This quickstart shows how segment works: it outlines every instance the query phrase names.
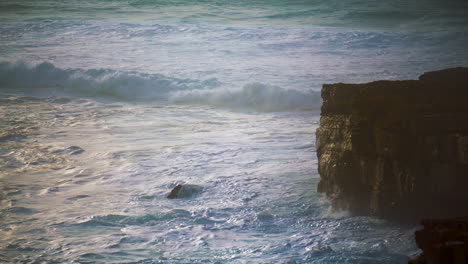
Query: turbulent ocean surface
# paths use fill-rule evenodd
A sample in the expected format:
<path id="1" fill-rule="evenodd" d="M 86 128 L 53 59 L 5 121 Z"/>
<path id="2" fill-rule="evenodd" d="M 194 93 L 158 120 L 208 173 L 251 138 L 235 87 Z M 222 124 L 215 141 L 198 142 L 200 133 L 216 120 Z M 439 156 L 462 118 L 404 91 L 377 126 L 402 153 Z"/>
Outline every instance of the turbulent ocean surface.
<path id="1" fill-rule="evenodd" d="M 320 90 L 322 83 L 345 82 L 365 82 L 380 79 L 415 79 L 423 72 L 468 64 L 468 5 L 466 1 L 442 1 L 298 0 L 292 1 L 190 0 L 64 0 L 2 0 L 0 4 L 0 263 L 359 263 L 404 263 L 419 252 L 412 238 L 417 226 L 397 224 L 368 217 L 351 216 L 346 212 L 331 212 L 328 200 L 316 192 L 318 179 L 314 134 L 319 122 Z M 180 199 L 167 199 L 168 192 L 178 184 L 191 184 L 201 186 L 191 196 Z"/>

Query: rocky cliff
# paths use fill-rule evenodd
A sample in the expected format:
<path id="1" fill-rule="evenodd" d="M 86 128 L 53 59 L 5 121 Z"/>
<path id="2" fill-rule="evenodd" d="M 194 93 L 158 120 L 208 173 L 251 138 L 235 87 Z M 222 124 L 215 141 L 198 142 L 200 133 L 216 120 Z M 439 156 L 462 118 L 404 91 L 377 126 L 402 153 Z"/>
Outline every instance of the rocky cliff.
<path id="1" fill-rule="evenodd" d="M 348 210 L 355 214 L 368 215 L 391 219 L 417 221 L 424 218 L 460 216 L 468 213 L 468 68 L 454 68 L 446 70 L 425 73 L 417 80 L 395 81 L 379 81 L 363 84 L 345 84 L 341 83 L 324 85 L 322 91 L 323 104 L 321 110 L 320 126 L 316 133 L 316 146 L 321 180 L 317 191 L 326 193 L 331 199 L 334 208 Z"/>
<path id="2" fill-rule="evenodd" d="M 468 217 L 464 217 L 462 218 L 447 219 L 441 220 L 426 220 L 422 221 L 423 229 L 416 232 L 416 243 L 423 252 L 418 258 L 409 262 L 409 264 L 464 264 L 468 263 Z"/>

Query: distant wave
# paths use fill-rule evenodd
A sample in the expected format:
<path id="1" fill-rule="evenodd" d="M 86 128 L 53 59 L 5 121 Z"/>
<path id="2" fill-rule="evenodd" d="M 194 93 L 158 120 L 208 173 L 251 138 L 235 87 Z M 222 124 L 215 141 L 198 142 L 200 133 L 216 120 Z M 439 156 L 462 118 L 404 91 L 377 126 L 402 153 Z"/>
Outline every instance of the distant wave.
<path id="1" fill-rule="evenodd" d="M 456 27 L 466 31 L 468 24 L 467 8 L 468 2 L 464 0 L 439 1 L 435 0 L 391 1 L 351 0 L 346 1 L 334 0 L 327 1 L 311 0 L 273 1 L 262 0 L 248 1 L 244 0 L 232 1 L 206 0 L 201 1 L 187 0 L 98 0 L 88 1 L 84 4 L 78 1 L 59 1 L 53 4 L 46 0 L 30 1 L 0 1 L 0 14 L 9 15 L 20 13 L 22 18 L 53 18 L 58 16 L 62 19 L 81 17 L 85 14 L 90 14 L 94 17 L 98 17 L 102 14 L 108 15 L 117 15 L 121 18 L 133 19 L 137 16 L 148 15 L 152 19 L 156 18 L 167 22 L 168 18 L 184 22 L 203 21 L 232 22 L 249 21 L 259 23 L 297 23 L 305 25 L 379 29 L 384 28 L 445 31 L 450 30 Z M 163 8 L 168 9 L 161 12 Z"/>
<path id="2" fill-rule="evenodd" d="M 249 83 L 239 87 L 229 87 L 215 79 L 202 80 L 180 79 L 163 75 L 121 71 L 109 69 L 62 69 L 48 62 L 32 65 L 22 62 L 0 62 L 0 91 L 19 91 L 46 96 L 61 95 L 100 98 L 108 98 L 123 101 L 147 102 L 160 101 L 181 104 L 198 104 L 239 110 L 276 111 L 283 111 L 313 109 L 317 109 L 320 104 L 320 94 L 314 91 L 306 92 L 259 83 Z"/>

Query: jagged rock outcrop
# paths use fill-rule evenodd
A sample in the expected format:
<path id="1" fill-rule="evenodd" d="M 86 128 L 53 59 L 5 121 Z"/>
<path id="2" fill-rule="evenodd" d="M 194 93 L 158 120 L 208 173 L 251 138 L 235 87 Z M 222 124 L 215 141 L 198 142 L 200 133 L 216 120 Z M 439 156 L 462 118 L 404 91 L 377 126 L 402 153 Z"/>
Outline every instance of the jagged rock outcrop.
<path id="1" fill-rule="evenodd" d="M 392 219 L 418 221 L 423 218 L 460 216 L 468 213 L 468 68 L 456 68 L 422 74 L 418 80 L 394 81 L 379 81 L 363 84 L 345 84 L 341 83 L 324 85 L 322 91 L 323 104 L 321 110 L 320 126 L 316 133 L 316 146 L 319 163 L 318 169 L 321 179 L 317 191 L 326 193 L 331 199 L 334 208 L 348 210 L 356 214 L 369 215 Z"/>
<path id="2" fill-rule="evenodd" d="M 464 264 L 468 263 L 468 216 L 459 218 L 440 220 L 422 220 L 423 229 L 416 232 L 416 242 L 419 248 L 423 249 L 423 253 L 416 259 L 409 262 L 409 264 Z"/>

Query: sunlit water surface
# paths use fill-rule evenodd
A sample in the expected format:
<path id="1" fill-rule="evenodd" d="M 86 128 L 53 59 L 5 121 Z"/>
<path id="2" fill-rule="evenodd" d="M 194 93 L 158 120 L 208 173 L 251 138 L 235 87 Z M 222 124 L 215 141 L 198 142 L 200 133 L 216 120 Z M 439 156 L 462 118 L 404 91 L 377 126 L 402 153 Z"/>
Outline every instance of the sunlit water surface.
<path id="1" fill-rule="evenodd" d="M 0 263 L 404 263 L 418 252 L 412 235 L 417 226 L 402 225 L 372 218 L 351 216 L 346 212 L 331 212 L 328 200 L 316 192 L 318 177 L 314 134 L 319 122 L 321 84 L 335 82 L 363 82 L 381 79 L 414 79 L 423 72 L 468 64 L 467 2 L 419 0 L 410 2 L 340 1 L 191 1 L 187 0 L 167 1 L 133 0 L 129 1 L 86 0 L 82 1 L 4 0 L 0 7 Z M 167 199 L 170 190 L 180 183 L 200 186 L 197 192 L 183 199 Z"/>
<path id="2" fill-rule="evenodd" d="M 350 217 L 344 213 L 330 213 L 327 201 L 315 192 L 318 179 L 313 139 L 319 116 L 312 112 L 280 113 L 238 113 L 206 107 L 158 106 L 148 104 L 102 103 L 84 99 L 11 97 L 2 101 L 2 193 L 1 256 L 4 261 L 30 261 L 92 263 L 280 263 L 291 261 L 316 263 L 349 261 L 353 263 L 378 260 L 384 263 L 403 263 L 416 250 L 411 241 L 413 227 L 397 225 L 366 217 Z M 179 183 L 200 185 L 203 190 L 189 198 L 171 200 L 165 197 Z"/>

